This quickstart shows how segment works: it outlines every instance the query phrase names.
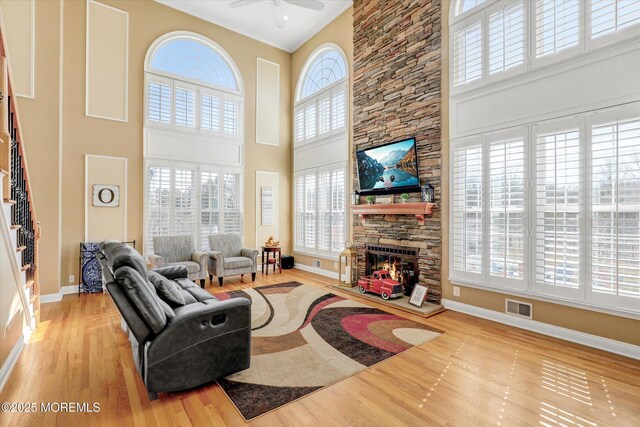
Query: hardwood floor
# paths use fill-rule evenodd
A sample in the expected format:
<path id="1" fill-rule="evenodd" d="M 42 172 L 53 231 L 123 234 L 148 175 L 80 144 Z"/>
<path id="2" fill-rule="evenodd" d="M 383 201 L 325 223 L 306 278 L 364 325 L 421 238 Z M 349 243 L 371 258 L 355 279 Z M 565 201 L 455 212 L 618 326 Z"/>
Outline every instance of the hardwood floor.
<path id="1" fill-rule="evenodd" d="M 259 426 L 342 425 L 409 426 L 449 425 L 462 426 L 640 426 L 640 362 L 451 311 L 427 319 L 401 312 L 396 313 L 446 331 L 441 337 L 409 350 L 351 377 L 256 419 L 249 424 Z M 98 426 L 105 425 L 132 426 L 222 426 L 244 425 L 244 420 L 217 384 L 204 386 L 192 391 L 160 395 L 158 400 L 150 402 L 143 384 L 133 365 L 129 343 L 120 328 L 118 311 L 107 294 L 66 295 L 61 303 L 42 304 L 41 326 L 31 337 L 2 393 L 2 402 L 99 402 L 101 411 L 92 413 L 0 413 L 0 426 Z M 258 275 L 255 286 L 294 281 L 326 287 L 330 279 L 297 270 L 289 270 L 280 274 Z M 225 280 L 225 286 L 206 285 L 212 293 L 252 286 L 246 277 L 244 284 L 237 279 Z"/>

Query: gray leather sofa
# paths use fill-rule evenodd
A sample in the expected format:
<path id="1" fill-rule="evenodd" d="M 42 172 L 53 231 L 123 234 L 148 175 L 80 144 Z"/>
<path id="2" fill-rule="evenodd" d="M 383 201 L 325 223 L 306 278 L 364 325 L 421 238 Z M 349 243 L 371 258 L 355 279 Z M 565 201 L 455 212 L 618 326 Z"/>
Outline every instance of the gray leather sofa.
<path id="1" fill-rule="evenodd" d="M 128 335 L 132 350 L 134 363 L 145 384 L 151 400 L 157 399 L 157 392 L 173 392 L 192 388 L 248 368 L 250 364 L 251 312 L 249 299 L 235 298 L 222 302 L 187 279 L 188 271 L 185 266 L 172 266 L 149 272 L 142 256 L 130 246 L 114 241 L 101 242 L 97 257 L 101 264 L 104 284 L 122 316 L 122 328 Z"/>

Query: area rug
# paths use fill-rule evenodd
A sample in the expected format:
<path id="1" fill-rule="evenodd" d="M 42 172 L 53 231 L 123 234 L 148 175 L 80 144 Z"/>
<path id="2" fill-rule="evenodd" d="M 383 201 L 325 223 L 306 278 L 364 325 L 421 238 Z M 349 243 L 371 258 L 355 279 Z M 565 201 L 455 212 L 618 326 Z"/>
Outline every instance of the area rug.
<path id="1" fill-rule="evenodd" d="M 437 337 L 444 332 L 424 325 L 330 293 L 324 289 L 295 282 L 290 282 L 219 294 L 215 295 L 221 300 L 239 297 L 249 298 L 252 302 L 252 329 L 251 368 L 217 381 L 247 421 L 350 376 L 399 353 Z"/>

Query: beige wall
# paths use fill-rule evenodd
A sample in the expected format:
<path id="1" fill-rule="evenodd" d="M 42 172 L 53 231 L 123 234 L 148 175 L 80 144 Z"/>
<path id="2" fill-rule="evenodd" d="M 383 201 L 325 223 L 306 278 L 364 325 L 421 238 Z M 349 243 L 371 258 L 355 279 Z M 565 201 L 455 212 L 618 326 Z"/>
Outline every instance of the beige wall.
<path id="1" fill-rule="evenodd" d="M 293 53 L 291 61 L 291 113 L 293 113 L 295 90 L 303 67 L 310 54 L 317 48 L 326 43 L 332 43 L 338 45 L 345 52 L 349 73 L 349 98 L 348 102 L 349 112 L 347 120 L 349 132 L 349 153 L 351 153 L 352 139 L 353 95 L 351 91 L 353 84 L 353 8 L 349 8 Z M 321 263 L 321 269 L 336 272 L 337 255 L 334 259 L 328 259 L 318 256 L 311 256 L 295 253 L 295 263 L 312 267 L 313 259 L 319 259 Z M 350 227 L 346 235 L 350 235 L 351 225 L 351 214 L 348 210 L 347 223 Z M 353 182 L 352 175 L 352 168 L 350 163 L 347 183 Z M 287 226 L 290 231 L 290 235 L 293 235 L 293 220 Z M 351 199 L 350 188 L 348 192 L 348 204 Z M 287 187 L 293 192 L 292 183 Z M 288 123 L 292 133 L 292 123 Z M 348 159 L 351 163 L 351 155 Z"/>
<path id="2" fill-rule="evenodd" d="M 129 73 L 128 80 L 129 122 L 117 122 L 85 116 L 85 28 L 86 4 L 82 1 L 65 1 L 64 28 L 64 95 L 62 176 L 63 188 L 62 202 L 64 209 L 62 220 L 62 256 L 60 282 L 63 286 L 68 284 L 67 277 L 77 271 L 78 244 L 84 239 L 84 154 L 124 157 L 128 158 L 128 240 L 135 239 L 140 249 L 142 240 L 143 208 L 143 103 L 144 59 L 149 47 L 159 36 L 172 31 L 186 30 L 202 34 L 222 46 L 233 59 L 240 71 L 245 88 L 244 133 L 245 137 L 244 212 L 244 236 L 246 245 L 255 246 L 255 170 L 274 170 L 281 173 L 281 186 L 290 188 L 291 162 L 289 130 L 290 114 L 289 72 L 290 66 L 290 54 L 149 0 L 139 1 L 105 1 L 104 3 L 129 13 L 130 36 L 129 41 Z M 281 91 L 280 106 L 280 145 L 276 147 L 255 144 L 255 108 L 256 62 L 258 56 L 281 65 L 280 72 Z M 280 240 L 288 251 L 290 238 L 290 198 L 288 192 L 282 192 L 280 199 Z"/>
<path id="3" fill-rule="evenodd" d="M 85 240 L 92 242 L 113 239 L 127 241 L 127 184 L 126 179 L 128 162 L 126 158 L 110 157 L 87 155 L 85 159 L 86 181 L 84 196 L 86 201 L 85 212 Z M 93 185 L 117 185 L 119 189 L 119 205 L 113 207 L 93 206 Z"/>
<path id="4" fill-rule="evenodd" d="M 469 287 L 460 286 L 460 297 L 454 297 L 453 292 L 453 286 L 448 279 L 449 264 L 448 260 L 449 230 L 449 96 L 449 22 L 450 0 L 444 0 L 442 6 L 442 23 L 443 27 L 442 40 L 442 126 L 442 165 L 443 169 L 442 180 L 443 189 L 442 194 L 442 255 L 442 298 L 492 310 L 503 313 L 505 309 L 505 299 L 510 296 L 505 293 L 488 291 Z M 640 345 L 640 321 L 608 314 L 519 297 L 510 297 L 515 299 L 533 304 L 533 319 L 537 321 L 586 333 L 633 344 Z"/>

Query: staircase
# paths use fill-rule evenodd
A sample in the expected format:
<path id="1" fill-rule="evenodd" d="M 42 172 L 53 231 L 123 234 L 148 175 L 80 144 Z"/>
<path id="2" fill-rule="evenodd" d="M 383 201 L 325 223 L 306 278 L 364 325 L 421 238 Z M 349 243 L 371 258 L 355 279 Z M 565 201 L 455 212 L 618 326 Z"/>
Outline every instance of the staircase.
<path id="1" fill-rule="evenodd" d="M 38 243 L 40 236 L 40 227 L 37 221 L 33 202 L 23 140 L 20 128 L 18 110 L 11 84 L 12 80 L 7 53 L 4 28 L 0 25 L 0 244 L 6 244 L 11 246 L 9 253 L 14 253 L 15 257 L 10 257 L 10 264 L 17 283 L 26 324 L 33 329 L 39 324 L 40 304 L 40 286 L 38 270 Z"/>

